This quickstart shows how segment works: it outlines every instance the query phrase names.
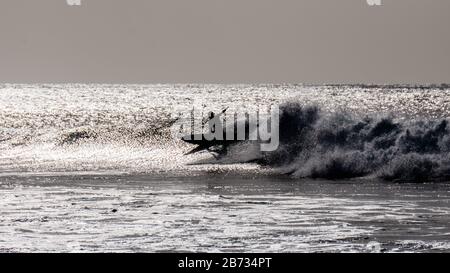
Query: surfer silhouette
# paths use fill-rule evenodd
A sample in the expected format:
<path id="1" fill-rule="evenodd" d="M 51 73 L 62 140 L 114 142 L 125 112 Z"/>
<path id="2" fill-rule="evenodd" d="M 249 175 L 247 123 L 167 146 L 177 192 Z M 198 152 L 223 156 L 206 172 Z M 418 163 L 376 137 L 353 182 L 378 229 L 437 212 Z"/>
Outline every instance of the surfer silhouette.
<path id="1" fill-rule="evenodd" d="M 208 119 L 209 132 L 211 133 L 215 133 L 216 127 L 216 122 L 218 122 L 217 118 L 215 118 L 215 113 L 211 111 L 209 114 Z"/>
<path id="2" fill-rule="evenodd" d="M 204 139 L 212 141 L 213 140 L 223 140 L 224 136 L 223 128 L 223 124 L 221 116 L 225 113 L 228 108 L 228 107 L 221 112 L 222 113 L 216 114 L 212 111 L 208 113 L 208 119 L 207 121 L 202 124 L 204 124 L 208 123 L 208 127 L 209 132 L 208 133 L 203 135 Z"/>

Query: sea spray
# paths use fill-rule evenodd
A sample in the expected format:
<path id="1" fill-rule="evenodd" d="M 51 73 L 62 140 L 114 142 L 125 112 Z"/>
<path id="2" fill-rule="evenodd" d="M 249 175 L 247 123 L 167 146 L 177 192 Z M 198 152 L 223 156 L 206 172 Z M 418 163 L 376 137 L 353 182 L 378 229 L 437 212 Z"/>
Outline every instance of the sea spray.
<path id="1" fill-rule="evenodd" d="M 280 106 L 280 146 L 277 151 L 262 154 L 259 164 L 274 167 L 295 177 L 335 179 L 343 179 L 367 176 L 374 176 L 388 180 L 403 181 L 422 181 L 426 180 L 441 181 L 450 179 L 450 130 L 448 120 L 444 119 L 436 120 L 429 119 L 421 120 L 397 120 L 393 117 L 374 117 L 357 115 L 344 112 L 326 113 L 316 106 L 305 106 L 298 102 L 288 102 Z"/>

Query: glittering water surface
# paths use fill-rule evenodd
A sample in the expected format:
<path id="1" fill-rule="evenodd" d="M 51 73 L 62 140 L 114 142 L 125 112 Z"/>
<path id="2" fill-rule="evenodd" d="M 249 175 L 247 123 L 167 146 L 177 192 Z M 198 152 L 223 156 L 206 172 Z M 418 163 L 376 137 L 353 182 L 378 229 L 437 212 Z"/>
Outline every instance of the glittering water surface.
<path id="1" fill-rule="evenodd" d="M 151 251 L 215 251 L 228 252 L 239 251 L 260 252 L 361 251 L 365 252 L 390 251 L 448 251 L 450 244 L 449 210 L 450 188 L 448 184 L 402 185 L 388 185 L 377 182 L 357 181 L 350 182 L 302 181 L 275 177 L 243 178 L 232 177 L 160 178 L 144 176 L 74 175 L 56 176 L 50 174 L 30 177 L 17 176 L 0 178 L 0 199 L 2 210 L 0 217 L 0 251 Z"/>
<path id="2" fill-rule="evenodd" d="M 192 168 L 184 168 L 193 158 L 179 156 L 191 148 L 168 136 L 159 134 L 167 126 L 177 113 L 188 113 L 193 106 L 202 107 L 206 112 L 210 110 L 218 111 L 226 107 L 231 111 L 250 111 L 289 101 L 298 101 L 307 105 L 317 105 L 328 113 L 343 111 L 367 115 L 392 115 L 398 119 L 424 117 L 436 119 L 449 117 L 450 113 L 450 88 L 440 88 L 333 86 L 271 85 L 67 85 L 20 85 L 2 84 L 0 88 L 0 171 L 85 171 L 109 169 L 142 172 L 152 170 L 189 172 Z M 75 143 L 70 143 L 77 131 L 92 138 L 83 138 Z M 77 145 L 63 145 L 68 143 Z"/>
<path id="3" fill-rule="evenodd" d="M 229 109 L 254 109 L 289 101 L 318 105 L 327 112 L 346 111 L 356 114 L 390 115 L 399 120 L 421 117 L 432 119 L 448 118 L 450 111 L 450 92 L 449 88 L 271 85 L 0 85 L 0 251 L 152 251 L 261 251 L 265 252 L 354 251 L 450 251 L 450 183 L 394 184 L 366 178 L 333 182 L 329 181 L 291 178 L 254 164 L 215 164 L 208 154 L 183 156 L 191 147 L 171 137 L 164 131 L 176 112 L 188 112 L 199 99 L 206 110 Z M 211 164 L 191 165 L 199 160 L 205 160 Z"/>

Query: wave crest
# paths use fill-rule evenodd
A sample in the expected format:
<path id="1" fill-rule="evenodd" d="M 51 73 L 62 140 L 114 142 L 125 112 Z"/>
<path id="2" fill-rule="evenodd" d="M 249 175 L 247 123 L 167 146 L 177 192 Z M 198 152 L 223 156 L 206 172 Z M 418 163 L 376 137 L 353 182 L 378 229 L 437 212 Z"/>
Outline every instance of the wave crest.
<path id="1" fill-rule="evenodd" d="M 279 168 L 282 172 L 291 174 L 296 177 L 322 178 L 329 179 L 341 179 L 371 176 L 393 181 L 449 180 L 450 176 L 450 130 L 447 119 L 433 120 L 397 120 L 391 116 L 377 117 L 364 117 L 342 111 L 334 113 L 326 113 L 316 106 L 305 106 L 299 103 L 290 102 L 281 105 L 280 126 L 280 146 L 277 151 L 263 154 L 260 163 L 264 165 Z"/>

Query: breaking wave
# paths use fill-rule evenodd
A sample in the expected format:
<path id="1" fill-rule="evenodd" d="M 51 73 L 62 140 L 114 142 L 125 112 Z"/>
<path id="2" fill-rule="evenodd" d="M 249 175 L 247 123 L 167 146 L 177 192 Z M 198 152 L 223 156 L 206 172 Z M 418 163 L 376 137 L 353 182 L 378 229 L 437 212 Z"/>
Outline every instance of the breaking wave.
<path id="1" fill-rule="evenodd" d="M 450 179 L 450 131 L 448 119 L 428 120 L 397 120 L 392 116 L 376 117 L 365 117 L 343 111 L 334 113 L 325 113 L 317 106 L 306 106 L 293 102 L 281 104 L 280 129 L 280 148 L 276 151 L 263 154 L 258 163 L 266 166 L 278 168 L 282 172 L 298 177 L 333 179 L 345 179 L 370 176 L 392 181 L 442 181 Z"/>
<path id="2" fill-rule="evenodd" d="M 145 173 L 160 172 L 179 172 L 183 175 L 190 175 L 192 170 L 226 172 L 231 168 L 252 173 L 281 173 L 300 178 L 346 179 L 359 177 L 380 178 L 392 181 L 450 181 L 450 130 L 447 118 L 450 112 L 450 86 L 311 86 L 289 85 L 79 85 L 7 85 L 0 85 L 0 174 L 10 172 L 35 172 L 108 171 Z M 232 147 L 223 159 L 217 160 L 207 153 L 182 156 L 194 147 L 173 138 L 171 127 L 179 113 L 189 113 L 193 106 L 200 107 L 206 112 L 230 107 L 230 111 L 246 111 L 253 112 L 260 108 L 281 103 L 280 138 L 281 145 L 277 151 L 261 154 L 258 143 L 240 143 Z M 261 167 L 255 164 L 240 164 L 244 162 L 258 162 Z M 395 113 L 388 116 L 382 113 Z M 310 106 L 299 102 L 307 102 Z"/>

